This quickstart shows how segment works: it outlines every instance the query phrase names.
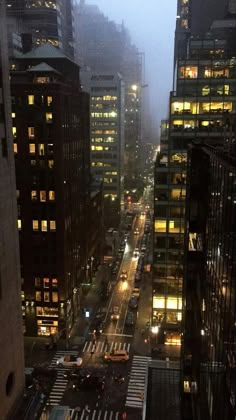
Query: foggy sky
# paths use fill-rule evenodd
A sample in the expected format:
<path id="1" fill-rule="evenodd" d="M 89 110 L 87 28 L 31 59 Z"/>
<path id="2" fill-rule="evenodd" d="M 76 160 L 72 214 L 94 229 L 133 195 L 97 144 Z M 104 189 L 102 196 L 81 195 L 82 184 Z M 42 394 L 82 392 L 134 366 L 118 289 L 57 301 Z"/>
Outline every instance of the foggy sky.
<path id="1" fill-rule="evenodd" d="M 86 4 L 96 4 L 105 15 L 110 19 L 120 24 L 123 20 L 125 25 L 130 32 L 132 40 L 140 50 L 145 53 L 146 69 L 146 74 L 145 81 L 148 85 L 153 122 L 156 128 L 160 126 L 160 120 L 168 116 L 168 97 L 172 85 L 173 55 L 174 35 L 177 4 L 177 0 L 87 0 Z"/>

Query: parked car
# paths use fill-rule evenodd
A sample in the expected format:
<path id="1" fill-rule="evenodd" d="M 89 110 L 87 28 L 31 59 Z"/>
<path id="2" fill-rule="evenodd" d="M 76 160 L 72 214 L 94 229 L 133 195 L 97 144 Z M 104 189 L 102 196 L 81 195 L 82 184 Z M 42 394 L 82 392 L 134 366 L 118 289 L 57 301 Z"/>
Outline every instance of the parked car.
<path id="1" fill-rule="evenodd" d="M 76 356 L 71 354 L 66 354 L 57 360 L 57 362 L 56 362 L 58 366 L 70 367 L 73 366 L 81 366 L 83 361 L 82 358 Z"/>
<path id="2" fill-rule="evenodd" d="M 140 288 L 137 287 L 136 286 L 133 290 L 131 295 L 137 298 L 138 300 L 140 296 Z"/>
<path id="3" fill-rule="evenodd" d="M 120 310 L 119 306 L 115 306 L 112 308 L 111 319 L 112 320 L 118 320 L 120 317 Z"/>
<path id="4" fill-rule="evenodd" d="M 115 351 L 107 352 L 106 352 L 104 356 L 104 360 L 108 362 L 125 362 L 129 360 L 129 354 L 124 350 L 113 350 Z"/>
<path id="5" fill-rule="evenodd" d="M 129 307 L 132 309 L 136 309 L 138 306 L 138 301 L 137 297 L 133 296 L 132 296 L 129 301 Z"/>
<path id="6" fill-rule="evenodd" d="M 134 251 L 134 257 L 137 258 L 139 257 L 139 248 L 135 248 Z"/>
<path id="7" fill-rule="evenodd" d="M 134 325 L 135 320 L 133 312 L 127 312 L 125 323 L 127 326 L 131 326 Z"/>

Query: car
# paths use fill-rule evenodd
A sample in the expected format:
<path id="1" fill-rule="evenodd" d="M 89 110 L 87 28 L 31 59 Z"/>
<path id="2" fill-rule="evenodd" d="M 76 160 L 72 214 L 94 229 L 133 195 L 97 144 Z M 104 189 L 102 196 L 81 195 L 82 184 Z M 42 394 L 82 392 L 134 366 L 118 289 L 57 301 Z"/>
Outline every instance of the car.
<path id="1" fill-rule="evenodd" d="M 139 248 L 135 248 L 134 251 L 134 256 L 135 258 L 139 257 Z"/>
<path id="2" fill-rule="evenodd" d="M 93 390 L 100 392 L 104 391 L 105 381 L 104 383 L 104 378 L 103 378 L 96 376 L 90 375 L 86 375 L 86 376 L 74 379 L 73 382 L 73 386 L 72 384 L 73 389 L 77 390 L 78 391 L 95 391 Z"/>
<path id="3" fill-rule="evenodd" d="M 119 306 L 115 306 L 112 308 L 111 319 L 112 320 L 118 320 L 120 317 L 120 310 Z"/>
<path id="4" fill-rule="evenodd" d="M 104 356 L 104 360 L 107 362 L 125 362 L 129 360 L 129 355 L 127 351 L 123 350 L 114 350 L 110 352 L 106 352 Z"/>
<path id="5" fill-rule="evenodd" d="M 134 315 L 132 312 L 127 312 L 126 318 L 125 320 L 125 324 L 128 326 L 130 326 L 134 325 L 134 320 L 135 322 Z"/>
<path id="6" fill-rule="evenodd" d="M 134 235 L 138 235 L 139 233 L 139 229 L 136 228 L 134 231 Z"/>
<path id="7" fill-rule="evenodd" d="M 135 287 L 132 292 L 131 296 L 134 297 L 136 297 L 138 300 L 140 296 L 140 288 L 136 287 Z"/>
<path id="8" fill-rule="evenodd" d="M 141 251 L 144 251 L 145 252 L 147 247 L 145 246 L 147 245 L 142 245 L 141 247 Z"/>
<path id="9" fill-rule="evenodd" d="M 135 282 L 139 282 L 141 279 L 141 272 L 140 271 L 136 271 L 135 276 Z"/>
<path id="10" fill-rule="evenodd" d="M 101 335 L 99 334 L 102 334 L 104 326 L 104 324 L 101 320 L 97 320 L 96 324 L 95 322 L 93 333 L 98 337 Z"/>
<path id="11" fill-rule="evenodd" d="M 82 358 L 76 356 L 71 354 L 66 354 L 57 360 L 56 363 L 58 366 L 71 367 L 76 366 L 74 367 L 78 366 L 78 367 L 82 365 Z"/>
<path id="12" fill-rule="evenodd" d="M 120 275 L 120 279 L 125 280 L 128 278 L 128 274 L 127 271 L 123 270 L 122 271 Z"/>
<path id="13" fill-rule="evenodd" d="M 118 270 L 118 266 L 119 267 L 117 264 L 113 266 L 111 272 L 113 274 L 117 274 Z"/>
<path id="14" fill-rule="evenodd" d="M 129 301 L 129 307 L 132 309 L 136 309 L 138 306 L 138 301 L 137 297 L 133 296 L 132 296 Z"/>

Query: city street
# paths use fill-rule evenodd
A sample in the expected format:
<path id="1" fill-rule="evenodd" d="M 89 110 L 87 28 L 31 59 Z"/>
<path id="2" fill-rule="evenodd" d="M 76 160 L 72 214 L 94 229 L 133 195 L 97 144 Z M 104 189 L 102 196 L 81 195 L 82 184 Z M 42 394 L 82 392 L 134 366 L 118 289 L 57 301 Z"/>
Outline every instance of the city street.
<path id="1" fill-rule="evenodd" d="M 102 301 L 98 307 L 97 312 L 94 316 L 85 339 L 80 345 L 76 345 L 76 335 L 71 338 L 71 350 L 58 349 L 52 356 L 49 367 L 57 370 L 57 378 L 47 400 L 47 409 L 58 404 L 71 407 L 71 419 L 104 420 L 122 419 L 127 413 L 129 419 L 141 419 L 145 386 L 145 376 L 147 364 L 149 359 L 150 349 L 143 335 L 147 324 L 150 320 L 151 302 L 151 285 L 149 275 L 142 270 L 141 279 L 135 283 L 135 277 L 140 260 L 142 239 L 144 234 L 145 216 L 143 209 L 139 208 L 133 220 L 133 224 L 126 241 L 121 259 L 119 250 L 120 267 L 116 275 L 112 274 L 110 267 L 108 274 L 109 278 L 113 285 L 110 296 L 106 302 Z M 95 389 L 73 389 L 73 384 L 67 372 L 73 372 L 73 367 L 58 366 L 56 361 L 66 354 L 81 357 L 83 361 L 80 370 L 84 375 L 102 378 L 104 382 L 104 390 L 101 392 Z M 116 351 L 126 351 L 129 355 L 129 360 L 125 362 L 107 363 L 104 359 L 105 352 L 113 352 Z M 137 308 L 131 309 L 129 303 L 130 299 L 134 292 L 134 286 L 136 291 L 141 296 L 137 298 Z M 94 328 L 96 319 L 103 315 L 102 332 L 98 331 Z M 131 325 L 127 325 L 127 313 L 132 319 Z M 144 252 L 142 257 L 144 261 Z"/>

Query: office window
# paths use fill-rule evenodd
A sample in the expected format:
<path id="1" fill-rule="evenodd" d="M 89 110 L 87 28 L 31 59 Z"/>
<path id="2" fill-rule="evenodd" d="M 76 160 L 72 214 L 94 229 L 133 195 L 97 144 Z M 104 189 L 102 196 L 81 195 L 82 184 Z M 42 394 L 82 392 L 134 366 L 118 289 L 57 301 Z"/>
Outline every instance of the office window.
<path id="1" fill-rule="evenodd" d="M 166 220 L 155 220 L 155 233 L 161 233 L 166 232 L 167 222 Z"/>
<path id="2" fill-rule="evenodd" d="M 50 302 L 50 292 L 46 291 L 45 293 L 44 291 L 44 302 Z"/>
<path id="3" fill-rule="evenodd" d="M 52 302 L 57 303 L 58 301 L 58 292 L 52 292 Z"/>
<path id="4" fill-rule="evenodd" d="M 13 146 L 13 150 L 16 155 L 18 151 L 17 143 L 14 143 Z"/>
<path id="5" fill-rule="evenodd" d="M 35 127 L 28 127 L 28 138 L 30 139 L 34 139 L 35 137 Z"/>
<path id="6" fill-rule="evenodd" d="M 47 232 L 47 220 L 42 220 L 41 223 L 41 231 L 43 232 Z"/>
<path id="7" fill-rule="evenodd" d="M 42 300 L 42 295 L 41 291 L 36 291 L 35 294 L 35 298 L 37 302 Z"/>
<path id="8" fill-rule="evenodd" d="M 198 76 L 198 67 L 196 66 L 181 66 L 179 70 L 179 77 L 182 78 L 197 78 Z"/>
<path id="9" fill-rule="evenodd" d="M 51 231 L 55 231 L 56 229 L 56 221 L 52 220 L 50 220 L 50 229 Z"/>
<path id="10" fill-rule="evenodd" d="M 32 201 L 36 201 L 37 199 L 37 191 L 36 190 L 32 190 L 31 193 L 31 199 Z"/>
<path id="11" fill-rule="evenodd" d="M 55 191 L 51 190 L 49 192 L 49 199 L 50 201 L 54 201 L 55 199 Z"/>
<path id="12" fill-rule="evenodd" d="M 52 280 L 52 286 L 53 288 L 57 288 L 58 286 L 58 279 L 54 278 Z"/>
<path id="13" fill-rule="evenodd" d="M 15 112 L 12 112 L 12 118 L 15 118 L 16 116 Z"/>
<path id="14" fill-rule="evenodd" d="M 12 128 L 12 132 L 13 138 L 16 138 L 17 134 L 16 127 L 13 126 Z"/>
<path id="15" fill-rule="evenodd" d="M 48 166 L 51 170 L 54 166 L 54 160 L 48 160 Z"/>
<path id="16" fill-rule="evenodd" d="M 35 144 L 30 143 L 29 146 L 29 153 L 31 154 L 35 154 Z"/>
<path id="17" fill-rule="evenodd" d="M 47 96 L 47 105 L 50 106 L 51 105 L 53 100 L 52 96 Z"/>
<path id="18" fill-rule="evenodd" d="M 38 231 L 39 229 L 39 221 L 37 220 L 33 220 L 32 223 L 33 229 L 34 231 Z"/>
<path id="19" fill-rule="evenodd" d="M 34 105 L 34 95 L 28 95 L 28 105 Z"/>
<path id="20" fill-rule="evenodd" d="M 45 288 L 49 288 L 50 284 L 50 282 L 49 278 L 43 278 L 43 287 Z"/>
<path id="21" fill-rule="evenodd" d="M 46 122 L 51 123 L 53 118 L 53 116 L 51 112 L 47 112 L 45 116 L 46 118 Z"/>
<path id="22" fill-rule="evenodd" d="M 43 190 L 41 191 L 40 192 L 40 201 L 42 202 L 46 202 L 46 192 L 47 191 Z"/>
<path id="23" fill-rule="evenodd" d="M 38 151 L 40 156 L 44 156 L 45 153 L 44 144 L 39 144 L 38 147 Z"/>
<path id="24" fill-rule="evenodd" d="M 41 278 L 39 277 L 35 277 L 35 287 L 41 287 Z"/>
<path id="25" fill-rule="evenodd" d="M 20 220 L 19 218 L 17 222 L 18 230 L 21 230 L 22 226 L 21 218 Z"/>

